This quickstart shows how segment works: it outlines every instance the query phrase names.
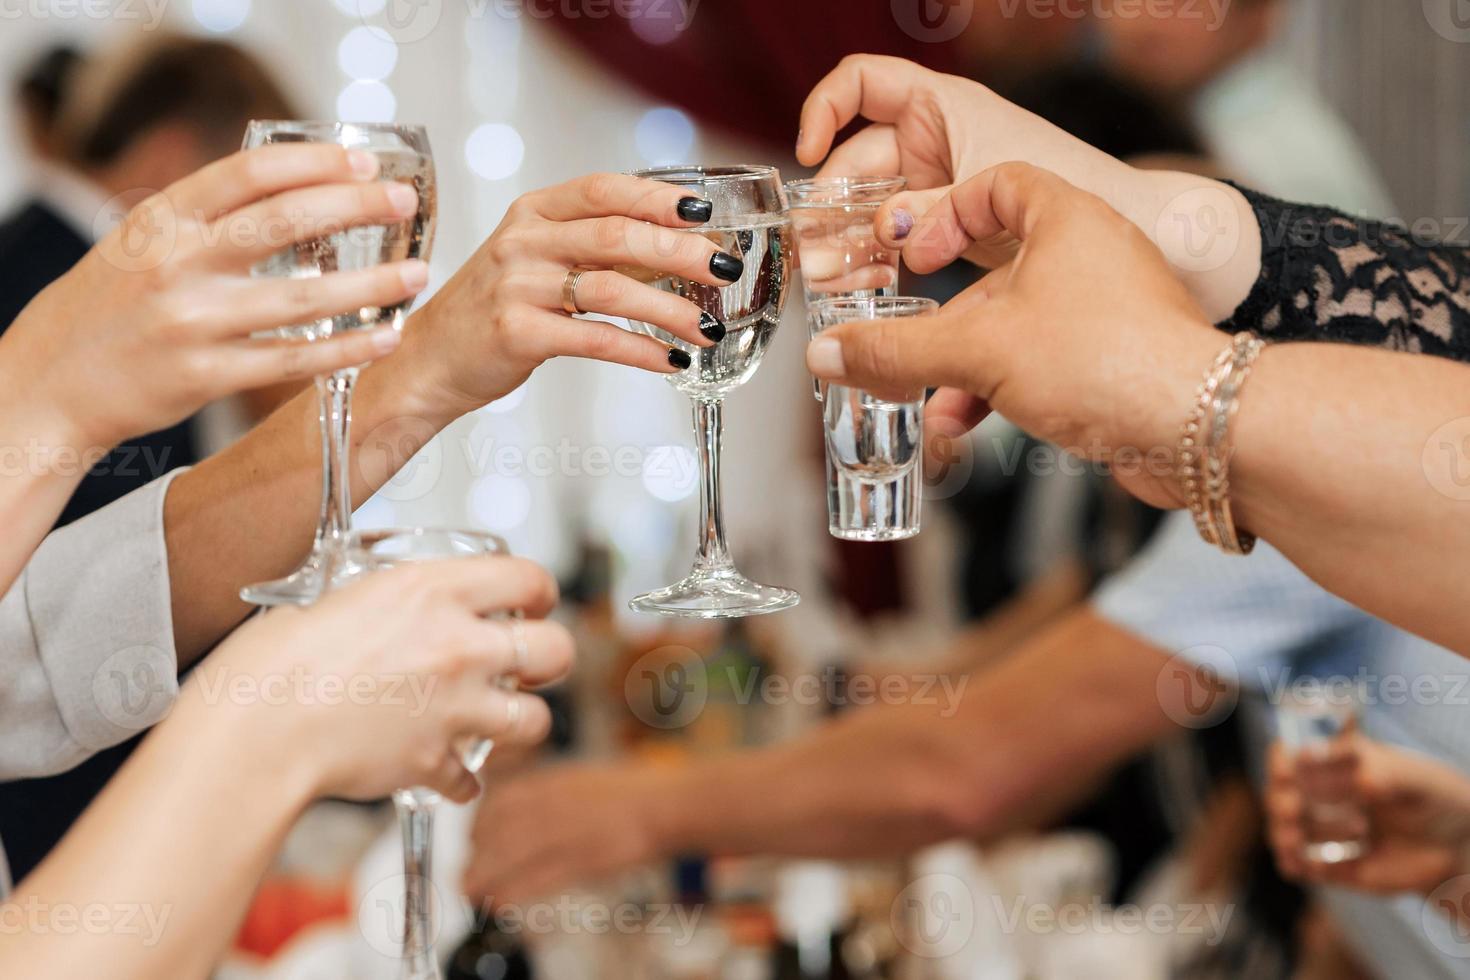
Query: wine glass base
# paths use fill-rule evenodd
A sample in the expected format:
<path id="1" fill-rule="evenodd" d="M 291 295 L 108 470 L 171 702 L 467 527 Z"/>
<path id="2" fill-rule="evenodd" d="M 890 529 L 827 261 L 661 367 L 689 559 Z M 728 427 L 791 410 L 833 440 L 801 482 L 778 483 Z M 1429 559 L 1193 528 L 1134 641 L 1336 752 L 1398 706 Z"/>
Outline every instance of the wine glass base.
<path id="1" fill-rule="evenodd" d="M 633 611 L 665 616 L 704 619 L 727 619 L 769 614 L 792 608 L 800 602 L 800 595 L 793 590 L 756 583 L 733 570 L 715 574 L 694 573 L 675 585 L 639 596 L 630 601 L 629 606 Z"/>
<path id="2" fill-rule="evenodd" d="M 298 570 L 283 578 L 246 587 L 240 590 L 240 598 L 244 601 L 261 607 L 296 606 L 307 606 L 316 602 L 326 590 L 327 582 L 326 568 L 328 563 L 322 554 L 315 552 Z"/>

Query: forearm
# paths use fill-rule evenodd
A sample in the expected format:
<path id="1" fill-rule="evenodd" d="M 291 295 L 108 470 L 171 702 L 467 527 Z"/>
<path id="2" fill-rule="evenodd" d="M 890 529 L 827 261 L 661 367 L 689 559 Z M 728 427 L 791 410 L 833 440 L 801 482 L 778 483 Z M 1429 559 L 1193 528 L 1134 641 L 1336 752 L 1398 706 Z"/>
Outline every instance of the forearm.
<path id="1" fill-rule="evenodd" d="M 763 853 L 849 857 L 892 855 L 954 837 L 987 839 L 1056 817 L 1113 767 L 1171 728 L 1154 692 L 1164 656 L 1088 611 L 1078 611 L 993 668 L 971 678 L 957 703 L 870 707 L 796 742 L 670 773 L 659 801 L 650 806 L 656 842 L 668 852 Z"/>
<path id="2" fill-rule="evenodd" d="M 1240 397 L 1231 467 L 1231 488 L 1238 524 L 1272 543 L 1319 583 L 1356 605 L 1462 653 L 1470 654 L 1470 611 L 1462 597 L 1470 544 L 1470 458 L 1467 453 L 1470 368 L 1449 361 L 1344 346 L 1291 344 L 1267 348 Z"/>
<path id="3" fill-rule="evenodd" d="M 254 889 L 292 822 L 311 795 L 310 779 L 287 751 L 266 751 L 259 732 L 249 734 L 224 713 L 242 710 L 228 705 L 204 705 L 197 689 L 184 696 L 172 717 L 158 728 L 65 837 L 56 851 L 22 883 L 1 910 L 11 925 L 22 924 L 0 949 L 0 975 L 45 980 L 104 975 L 122 980 L 207 978 L 238 929 Z M 106 918 L 101 927 L 74 928 L 95 918 Z"/>
<path id="4" fill-rule="evenodd" d="M 322 461 L 318 397 L 314 387 L 295 397 L 237 443 L 176 479 L 165 502 L 165 523 L 176 644 L 180 669 L 202 655 L 247 614 L 250 608 L 237 597 L 242 586 L 287 574 L 310 548 L 317 525 L 321 495 Z M 349 474 L 354 502 L 365 500 L 401 467 L 428 438 L 453 420 L 415 393 L 408 368 L 396 356 L 363 370 L 357 387 L 351 439 L 354 453 L 370 440 L 373 466 L 353 465 Z"/>

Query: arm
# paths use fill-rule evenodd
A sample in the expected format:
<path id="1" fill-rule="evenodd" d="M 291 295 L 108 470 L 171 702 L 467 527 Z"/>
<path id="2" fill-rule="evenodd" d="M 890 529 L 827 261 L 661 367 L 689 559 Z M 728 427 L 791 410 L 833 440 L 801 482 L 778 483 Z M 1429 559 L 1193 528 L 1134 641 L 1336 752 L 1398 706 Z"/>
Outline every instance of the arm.
<path id="1" fill-rule="evenodd" d="M 684 852 L 860 857 L 898 854 L 953 837 L 990 838 L 1055 817 L 1119 762 L 1166 734 L 1174 727 L 1156 689 L 1166 655 L 1089 611 L 1078 611 L 990 669 L 969 677 L 957 702 L 937 692 L 932 702 L 868 707 L 790 743 L 669 768 L 635 765 L 566 768 L 526 776 L 490 793 L 475 831 L 476 855 L 467 873 L 468 892 L 508 903 L 543 895 L 570 882 Z"/>
<path id="2" fill-rule="evenodd" d="M 283 610 L 255 621 L 229 640 L 188 684 L 172 715 L 155 731 L 42 865 L 0 907 L 6 923 L 27 922 L 27 915 L 72 914 L 71 922 L 93 923 L 97 911 L 119 917 L 100 928 L 64 929 L 48 918 L 11 933 L 0 947 L 0 975 L 48 980 L 105 974 L 120 980 L 206 977 L 239 926 L 255 886 L 293 821 L 310 801 L 324 795 L 371 800 L 404 785 L 428 785 L 463 803 L 479 789 L 447 747 L 466 733 L 513 745 L 537 742 L 549 728 L 549 713 L 538 697 L 499 690 L 490 680 L 519 664 L 506 626 L 483 617 L 511 608 L 527 610 L 525 680 L 532 684 L 556 680 L 571 666 L 571 639 L 561 627 L 541 621 L 556 597 L 553 580 L 530 563 L 506 558 L 473 558 L 378 573 L 305 611 Z M 279 698 L 299 682 L 314 685 L 306 696 Z"/>

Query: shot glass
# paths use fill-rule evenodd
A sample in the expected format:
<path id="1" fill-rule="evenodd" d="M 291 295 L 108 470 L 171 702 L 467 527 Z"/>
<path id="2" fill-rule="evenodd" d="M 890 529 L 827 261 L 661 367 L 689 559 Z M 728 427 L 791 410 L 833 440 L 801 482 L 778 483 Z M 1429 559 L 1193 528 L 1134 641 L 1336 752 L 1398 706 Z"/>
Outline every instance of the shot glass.
<path id="1" fill-rule="evenodd" d="M 860 541 L 884 541 L 911 538 L 920 532 L 922 484 L 922 447 L 924 391 L 917 391 L 903 401 L 888 401 L 858 389 L 820 382 L 819 395 L 823 403 L 830 533 L 839 539 Z M 909 297 L 840 297 L 819 300 L 811 307 L 816 333 L 846 322 L 910 318 L 936 312 L 939 305 L 933 300 Z"/>
<path id="2" fill-rule="evenodd" d="M 866 298 L 897 295 L 899 251 L 882 247 L 875 233 L 875 217 L 882 203 L 906 188 L 905 177 L 857 176 L 788 181 L 785 187 L 808 313 L 809 330 L 813 337 L 818 330 L 813 306 L 822 299 L 841 297 Z M 814 395 L 820 400 L 820 388 L 814 382 Z"/>
<path id="3" fill-rule="evenodd" d="M 1355 860 L 1366 854 L 1369 846 L 1369 820 L 1357 790 L 1356 777 L 1360 759 L 1357 745 L 1362 699 L 1361 685 L 1347 678 L 1330 679 L 1304 678 L 1291 685 L 1277 710 L 1279 734 L 1292 759 L 1302 798 L 1303 858 L 1321 864 L 1337 864 Z"/>

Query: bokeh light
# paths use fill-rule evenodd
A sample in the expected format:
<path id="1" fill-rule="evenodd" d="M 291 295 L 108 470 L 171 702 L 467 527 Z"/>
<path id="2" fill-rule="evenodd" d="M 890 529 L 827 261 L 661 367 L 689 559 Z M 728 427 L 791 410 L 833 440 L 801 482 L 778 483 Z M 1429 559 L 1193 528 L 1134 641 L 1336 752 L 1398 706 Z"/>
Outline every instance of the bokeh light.
<path id="1" fill-rule="evenodd" d="M 691 159 L 696 134 L 694 124 L 686 114 L 676 109 L 666 107 L 653 109 L 644 114 L 635 127 L 635 143 L 639 153 L 648 164 L 657 165 L 683 163 Z"/>
<path id="2" fill-rule="evenodd" d="M 192 7 L 193 15 L 197 23 L 206 30 L 216 33 L 227 33 L 240 27 L 249 17 L 251 10 L 251 0 L 193 0 Z"/>
<path id="3" fill-rule="evenodd" d="M 469 494 L 469 508 L 472 518 L 481 525 L 493 531 L 506 531 L 521 526 L 528 520 L 531 509 L 532 497 L 529 485 L 523 479 L 498 475 L 488 475 L 476 481 L 471 487 Z"/>
<path id="4" fill-rule="evenodd" d="M 489 123 L 480 126 L 471 133 L 465 144 L 465 156 L 470 169 L 478 176 L 486 180 L 501 180 L 513 176 L 520 168 L 524 158 L 525 146 L 520 134 L 511 126 L 501 123 Z"/>
<path id="5" fill-rule="evenodd" d="M 395 68 L 398 58 L 398 45 L 384 33 L 365 26 L 360 26 L 350 31 L 338 46 L 338 63 L 342 71 L 350 78 L 361 81 L 380 81 L 387 78 Z"/>
<path id="6" fill-rule="evenodd" d="M 337 101 L 338 118 L 344 121 L 357 122 L 391 122 L 396 114 L 396 99 L 391 89 L 385 84 L 375 81 L 355 81 L 342 90 Z"/>

